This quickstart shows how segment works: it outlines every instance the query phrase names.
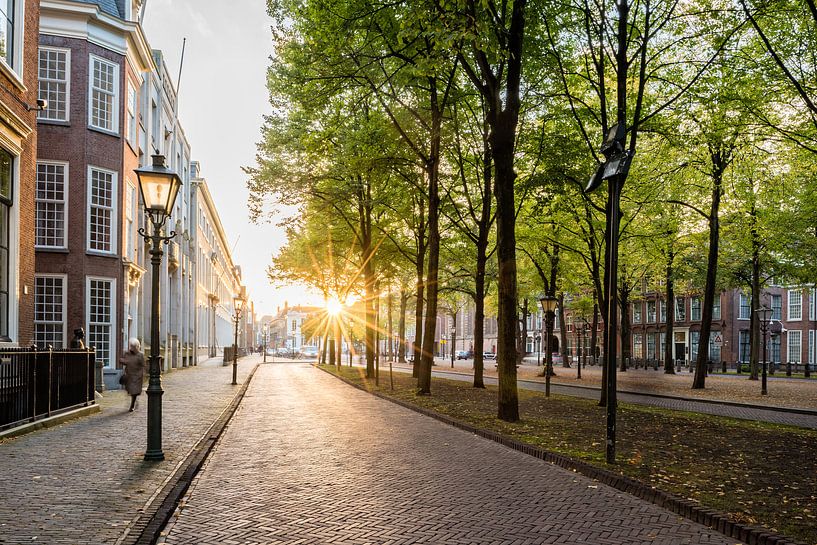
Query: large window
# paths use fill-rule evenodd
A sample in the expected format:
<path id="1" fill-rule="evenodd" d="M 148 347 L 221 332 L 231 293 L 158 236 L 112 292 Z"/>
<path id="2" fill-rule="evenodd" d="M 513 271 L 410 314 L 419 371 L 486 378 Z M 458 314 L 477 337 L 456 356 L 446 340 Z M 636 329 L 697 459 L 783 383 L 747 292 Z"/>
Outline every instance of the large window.
<path id="1" fill-rule="evenodd" d="M 770 297 L 770 306 L 772 311 L 771 320 L 782 320 L 782 295 L 778 294 L 772 294 Z"/>
<path id="2" fill-rule="evenodd" d="M 676 321 L 681 322 L 686 322 L 686 312 L 685 299 L 682 297 L 676 297 L 675 313 L 675 317 Z"/>
<path id="3" fill-rule="evenodd" d="M 647 323 L 656 323 L 656 302 L 653 300 L 647 302 Z"/>
<path id="4" fill-rule="evenodd" d="M 721 305 L 720 294 L 716 294 L 713 302 L 712 311 L 712 320 L 721 320 Z"/>
<path id="5" fill-rule="evenodd" d="M 34 294 L 35 302 L 34 335 L 35 344 L 41 349 L 45 349 L 49 346 L 62 349 L 65 345 L 65 311 L 66 301 L 65 278 L 61 276 L 36 276 Z"/>
<path id="6" fill-rule="evenodd" d="M 773 335 L 770 339 L 770 343 L 769 354 L 766 356 L 770 359 L 768 361 L 772 363 L 781 363 L 781 335 L 777 334 L 778 335 Z"/>
<path id="7" fill-rule="evenodd" d="M 667 317 L 667 303 L 664 299 L 660 301 L 659 310 L 659 315 L 658 319 L 660 323 L 662 323 L 666 321 Z"/>
<path id="8" fill-rule="evenodd" d="M 137 94 L 132 84 L 128 80 L 127 87 L 127 101 L 126 124 L 125 133 L 128 141 L 133 149 L 137 149 L 137 124 L 136 120 L 137 102 Z"/>
<path id="9" fill-rule="evenodd" d="M 690 315 L 691 321 L 700 321 L 702 312 L 701 301 L 700 297 L 692 297 L 690 300 Z"/>
<path id="10" fill-rule="evenodd" d="M 70 117 L 70 50 L 47 48 L 42 47 L 39 51 L 38 80 L 38 94 L 39 98 L 47 101 L 48 106 L 45 110 L 38 112 L 38 119 L 54 121 L 69 121 Z"/>
<path id="11" fill-rule="evenodd" d="M 19 9 L 21 6 L 20 0 L 2 0 L 0 3 L 0 26 L 0 57 L 8 66 L 16 71 L 19 64 L 18 45 L 21 34 L 23 23 Z"/>
<path id="12" fill-rule="evenodd" d="M 748 294 L 740 293 L 739 314 L 738 319 L 743 320 L 749 320 L 751 316 L 751 298 Z"/>
<path id="13" fill-rule="evenodd" d="M 88 123 L 90 127 L 112 132 L 118 132 L 117 120 L 118 102 L 118 65 L 92 55 L 90 59 L 90 66 L 89 119 Z"/>
<path id="14" fill-rule="evenodd" d="M 10 300 L 9 296 L 10 280 L 10 237 L 14 179 L 14 156 L 0 147 L 0 341 L 11 341 L 9 334 L 10 330 L 9 323 L 9 310 Z"/>
<path id="15" fill-rule="evenodd" d="M 802 293 L 798 290 L 788 290 L 788 298 L 787 319 L 790 321 L 798 321 L 802 319 Z"/>
<path id="16" fill-rule="evenodd" d="M 813 330 L 809 330 L 808 335 L 808 357 L 807 361 L 809 366 L 813 367 L 817 361 L 817 331 Z"/>
<path id="17" fill-rule="evenodd" d="M 102 362 L 104 366 L 109 367 L 113 365 L 113 335 L 114 325 L 113 321 L 114 297 L 114 279 L 87 278 L 87 336 L 88 346 L 96 349 L 96 358 Z"/>
<path id="18" fill-rule="evenodd" d="M 716 363 L 721 361 L 721 346 L 715 346 L 714 341 L 715 333 L 722 333 L 720 332 L 713 332 L 710 336 L 709 345 L 709 359 Z"/>
<path id="19" fill-rule="evenodd" d="M 633 334 L 633 357 L 638 358 L 644 358 L 643 351 L 643 338 L 642 334 Z"/>
<path id="20" fill-rule="evenodd" d="M 136 239 L 137 230 L 136 221 L 136 210 L 137 202 L 135 186 L 128 180 L 125 186 L 125 198 L 126 240 L 125 257 L 133 262 L 137 260 L 136 250 L 137 246 Z"/>
<path id="21" fill-rule="evenodd" d="M 802 345 L 801 330 L 788 330 L 787 335 L 787 361 L 798 365 L 802 360 Z"/>
<path id="22" fill-rule="evenodd" d="M 115 251 L 114 242 L 114 227 L 113 222 L 116 191 L 116 176 L 114 172 L 102 170 L 94 167 L 89 167 L 89 179 L 88 190 L 89 194 L 88 207 L 88 251 L 111 253 Z"/>
<path id="23" fill-rule="evenodd" d="M 656 359 L 655 348 L 655 333 L 648 333 L 647 338 L 646 347 L 647 351 L 646 355 L 646 359 Z"/>
<path id="24" fill-rule="evenodd" d="M 740 331 L 739 334 L 739 362 L 749 362 L 750 358 L 750 336 L 749 331 Z"/>
<path id="25" fill-rule="evenodd" d="M 642 320 L 642 305 L 641 301 L 636 303 L 633 303 L 632 308 L 633 324 L 640 324 Z"/>
<path id="26" fill-rule="evenodd" d="M 36 210 L 36 246 L 46 248 L 66 248 L 66 241 L 67 165 L 63 163 L 37 163 L 37 170 L 35 202 Z"/>

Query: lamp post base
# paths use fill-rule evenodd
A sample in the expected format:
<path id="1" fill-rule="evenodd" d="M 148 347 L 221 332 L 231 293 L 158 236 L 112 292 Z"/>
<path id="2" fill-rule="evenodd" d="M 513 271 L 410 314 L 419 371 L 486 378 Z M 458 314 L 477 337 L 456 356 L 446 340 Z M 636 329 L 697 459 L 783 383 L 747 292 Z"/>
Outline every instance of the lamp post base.
<path id="1" fill-rule="evenodd" d="M 144 461 L 164 461 L 165 457 L 162 450 L 156 451 L 147 451 L 144 455 Z"/>

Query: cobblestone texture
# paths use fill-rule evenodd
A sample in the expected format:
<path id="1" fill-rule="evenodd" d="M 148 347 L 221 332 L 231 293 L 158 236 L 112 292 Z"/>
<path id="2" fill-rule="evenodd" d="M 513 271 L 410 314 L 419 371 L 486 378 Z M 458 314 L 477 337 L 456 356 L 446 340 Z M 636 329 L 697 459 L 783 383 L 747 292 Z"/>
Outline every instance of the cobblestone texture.
<path id="1" fill-rule="evenodd" d="M 163 378 L 163 447 L 166 458 L 165 462 L 144 462 L 142 458 L 146 444 L 147 395 L 140 396 L 139 405 L 134 413 L 128 413 L 129 397 L 122 391 L 106 392 L 102 401 L 103 413 L 68 422 L 57 427 L 36 432 L 0 443 L 0 543 L 94 544 L 112 544 L 118 541 L 135 518 L 231 400 L 240 386 L 231 386 L 231 367 L 222 367 L 220 361 L 210 360 L 196 367 L 174 371 Z M 243 358 L 238 367 L 239 383 L 250 372 L 257 358 Z"/>
<path id="2" fill-rule="evenodd" d="M 263 544 L 294 543 L 391 544 L 417 543 L 450 544 L 678 544 L 697 543 L 733 545 L 737 542 L 645 502 L 568 471 L 443 424 L 357 390 L 304 363 L 260 367 L 243 402 L 215 450 L 166 528 L 165 544 Z"/>

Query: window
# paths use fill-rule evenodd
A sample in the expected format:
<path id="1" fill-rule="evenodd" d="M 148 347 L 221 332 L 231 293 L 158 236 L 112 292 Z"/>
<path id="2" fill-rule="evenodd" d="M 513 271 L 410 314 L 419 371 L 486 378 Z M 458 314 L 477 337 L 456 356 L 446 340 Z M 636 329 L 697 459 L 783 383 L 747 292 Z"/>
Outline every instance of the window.
<path id="1" fill-rule="evenodd" d="M 774 320 L 782 320 L 782 295 L 778 294 L 774 294 L 770 296 L 770 304 L 772 312 L 771 319 Z"/>
<path id="2" fill-rule="evenodd" d="M 813 330 L 809 330 L 808 335 L 808 364 L 813 367 L 817 361 L 817 331 Z"/>
<path id="3" fill-rule="evenodd" d="M 633 334 L 633 356 L 636 358 L 643 358 L 643 338 L 642 334 Z"/>
<path id="4" fill-rule="evenodd" d="M 297 330 L 297 320 L 292 320 L 291 326 L 291 330 L 292 332 L 296 332 Z"/>
<path id="5" fill-rule="evenodd" d="M 700 331 L 690 331 L 690 361 L 696 361 L 697 359 L 698 352 L 700 340 Z M 712 344 L 712 339 L 717 332 L 711 332 L 710 337 L 710 347 Z"/>
<path id="6" fill-rule="evenodd" d="M 667 317 L 667 303 L 664 299 L 659 302 L 659 313 L 658 317 L 659 323 L 662 323 L 666 321 Z"/>
<path id="7" fill-rule="evenodd" d="M 0 341 L 11 341 L 9 324 L 10 286 L 10 259 L 11 222 L 13 198 L 14 176 L 14 156 L 4 149 L 0 148 Z"/>
<path id="8" fill-rule="evenodd" d="M 647 323 L 656 323 L 656 301 L 647 301 Z"/>
<path id="9" fill-rule="evenodd" d="M 35 202 L 36 226 L 36 243 L 37 247 L 54 248 L 66 248 L 66 210 L 67 199 L 66 184 L 67 178 L 66 173 L 67 165 L 56 163 L 37 163 L 37 170 Z"/>
<path id="10" fill-rule="evenodd" d="M 21 61 L 21 57 L 20 53 L 23 23 L 22 12 L 23 1 L 18 0 L 5 0 L 0 3 L 0 30 L 0 56 L 6 65 L 15 71 L 19 71 L 19 66 Z"/>
<path id="11" fill-rule="evenodd" d="M 133 149 L 137 149 L 137 125 L 136 121 L 137 101 L 137 97 L 136 92 L 132 84 L 128 80 L 127 87 L 127 110 L 125 120 L 126 124 L 125 133 L 127 139 Z"/>
<path id="12" fill-rule="evenodd" d="M 741 293 L 739 303 L 739 314 L 738 319 L 742 320 L 746 320 L 750 319 L 751 313 L 751 298 L 747 294 Z"/>
<path id="13" fill-rule="evenodd" d="M 739 362 L 749 362 L 750 356 L 750 338 L 749 331 L 739 331 Z"/>
<path id="14" fill-rule="evenodd" d="M 105 367 L 110 367 L 114 364 L 113 355 L 113 333 L 114 329 L 113 318 L 114 314 L 113 310 L 115 302 L 114 297 L 114 279 L 88 278 L 86 295 L 87 305 L 87 334 L 88 346 L 95 348 L 97 359 L 101 361 Z"/>
<path id="15" fill-rule="evenodd" d="M 770 340 L 770 345 L 768 357 L 771 363 L 781 363 L 781 335 L 773 335 Z"/>
<path id="16" fill-rule="evenodd" d="M 89 125 L 90 127 L 112 132 L 118 132 L 117 120 L 118 102 L 118 65 L 92 55 L 90 59 Z"/>
<path id="17" fill-rule="evenodd" d="M 809 290 L 809 320 L 817 320 L 817 289 L 813 288 Z"/>
<path id="18" fill-rule="evenodd" d="M 798 290 L 788 290 L 788 303 L 787 316 L 789 321 L 798 321 L 802 319 L 802 293 Z"/>
<path id="19" fill-rule="evenodd" d="M 647 348 L 646 359 L 655 359 L 655 333 L 647 333 Z"/>
<path id="20" fill-rule="evenodd" d="M 709 359 L 714 362 L 718 362 L 722 361 L 721 356 L 721 346 L 715 346 L 714 341 L 714 334 L 711 334 L 709 344 Z"/>
<path id="21" fill-rule="evenodd" d="M 66 301 L 65 278 L 60 276 L 36 276 L 34 294 L 35 303 L 34 334 L 35 344 L 41 349 L 46 349 L 49 345 L 55 348 L 63 348 L 65 344 L 65 311 Z"/>
<path id="22" fill-rule="evenodd" d="M 38 98 L 47 101 L 48 106 L 45 110 L 38 112 L 38 119 L 54 121 L 69 121 L 70 115 L 70 50 L 46 48 L 39 48 L 38 81 Z"/>
<path id="23" fill-rule="evenodd" d="M 702 308 L 701 305 L 701 299 L 698 297 L 692 297 L 690 300 L 690 307 L 691 321 L 700 321 L 701 319 Z"/>
<path id="24" fill-rule="evenodd" d="M 686 312 L 685 299 L 682 297 L 676 297 L 675 313 L 675 317 L 676 321 L 682 322 L 686 322 Z"/>
<path id="25" fill-rule="evenodd" d="M 788 330 L 787 335 L 787 361 L 798 365 L 802 360 L 801 331 L 797 330 Z"/>
<path id="26" fill-rule="evenodd" d="M 115 252 L 113 226 L 115 190 L 115 173 L 98 169 L 94 167 L 89 167 L 89 181 L 88 222 L 88 251 L 111 253 Z"/>
<path id="27" fill-rule="evenodd" d="M 137 229 L 135 224 L 137 200 L 136 197 L 136 189 L 132 183 L 128 180 L 126 184 L 125 199 L 126 233 L 126 242 L 125 257 L 134 262 L 137 262 L 136 250 L 137 246 L 135 238 Z"/>
<path id="28" fill-rule="evenodd" d="M 633 324 L 637 324 L 641 323 L 642 319 L 642 306 L 640 302 L 632 304 L 632 308 Z"/>
<path id="29" fill-rule="evenodd" d="M 712 320 L 721 320 L 721 305 L 720 294 L 717 294 L 714 299 L 712 309 Z"/>

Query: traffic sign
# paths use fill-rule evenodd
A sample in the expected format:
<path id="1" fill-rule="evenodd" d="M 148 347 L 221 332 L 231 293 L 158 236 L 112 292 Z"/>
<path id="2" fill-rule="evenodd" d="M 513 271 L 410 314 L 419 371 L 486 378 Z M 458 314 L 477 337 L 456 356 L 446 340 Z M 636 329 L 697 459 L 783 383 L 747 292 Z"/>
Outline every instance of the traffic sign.
<path id="1" fill-rule="evenodd" d="M 722 337 L 721 333 L 715 333 L 715 335 L 713 341 L 714 346 L 719 348 L 722 347 L 723 343 Z"/>

